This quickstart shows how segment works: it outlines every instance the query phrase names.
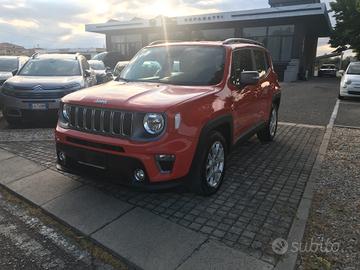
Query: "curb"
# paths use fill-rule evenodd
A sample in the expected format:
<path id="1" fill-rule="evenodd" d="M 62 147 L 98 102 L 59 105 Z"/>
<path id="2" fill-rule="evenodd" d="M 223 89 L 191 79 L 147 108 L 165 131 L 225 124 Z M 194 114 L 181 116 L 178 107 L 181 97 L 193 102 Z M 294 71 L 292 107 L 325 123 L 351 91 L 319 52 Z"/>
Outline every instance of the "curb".
<path id="1" fill-rule="evenodd" d="M 316 181 L 320 173 L 321 166 L 325 156 L 331 136 L 334 125 L 335 120 L 338 112 L 340 102 L 337 100 L 325 132 L 315 161 L 301 200 L 293 223 L 290 229 L 288 236 L 287 243 L 301 243 L 305 230 L 311 206 L 313 196 L 314 188 Z M 290 270 L 295 269 L 297 260 L 298 252 L 287 252 L 280 260 L 274 269 L 277 270 Z"/>

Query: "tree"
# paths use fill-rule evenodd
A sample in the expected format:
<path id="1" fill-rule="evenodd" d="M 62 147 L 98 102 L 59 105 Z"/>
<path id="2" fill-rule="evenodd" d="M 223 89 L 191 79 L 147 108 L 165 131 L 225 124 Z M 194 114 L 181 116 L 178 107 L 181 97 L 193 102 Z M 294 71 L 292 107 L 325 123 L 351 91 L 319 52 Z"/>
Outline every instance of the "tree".
<path id="1" fill-rule="evenodd" d="M 334 29 L 331 34 L 329 43 L 330 43 L 332 47 L 336 48 L 336 51 L 342 51 L 348 49 L 352 49 L 356 53 L 358 58 L 360 59 L 360 0 L 339 0 L 330 3 L 332 11 L 335 13 L 334 16 L 336 20 L 336 25 Z"/>

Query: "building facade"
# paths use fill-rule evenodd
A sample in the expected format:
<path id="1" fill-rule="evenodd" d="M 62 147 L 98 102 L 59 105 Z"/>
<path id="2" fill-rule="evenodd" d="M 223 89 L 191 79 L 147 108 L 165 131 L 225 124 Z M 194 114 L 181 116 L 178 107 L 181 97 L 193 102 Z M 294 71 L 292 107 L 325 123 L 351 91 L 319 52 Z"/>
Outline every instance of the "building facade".
<path id="1" fill-rule="evenodd" d="M 105 23 L 86 25 L 86 31 L 106 34 L 107 51 L 120 51 L 124 56 L 124 60 L 128 60 L 141 48 L 156 40 L 223 40 L 233 37 L 242 37 L 254 39 L 262 42 L 272 55 L 274 66 L 280 78 L 287 80 L 291 77 L 305 76 L 307 74 L 312 74 L 316 55 L 317 42 L 319 37 L 327 37 L 331 31 L 331 26 L 326 6 L 318 0 L 269 0 L 270 8 L 186 16 L 168 18 L 161 16 L 148 20 L 136 18 L 129 21 L 120 21 L 112 20 Z"/>

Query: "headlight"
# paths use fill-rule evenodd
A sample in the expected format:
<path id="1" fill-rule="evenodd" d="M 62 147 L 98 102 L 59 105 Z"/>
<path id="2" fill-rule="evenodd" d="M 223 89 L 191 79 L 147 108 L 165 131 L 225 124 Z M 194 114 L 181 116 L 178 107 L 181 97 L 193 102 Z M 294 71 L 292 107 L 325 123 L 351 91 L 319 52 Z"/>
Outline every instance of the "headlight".
<path id="1" fill-rule="evenodd" d="M 164 128 L 165 124 L 164 118 L 161 114 L 155 113 L 147 113 L 144 118 L 143 123 L 143 125 L 146 131 L 151 134 L 158 134 L 162 132 Z"/>
<path id="2" fill-rule="evenodd" d="M 62 111 L 62 117 L 65 122 L 69 122 L 70 120 L 70 113 L 71 107 L 67 104 L 63 104 Z"/>

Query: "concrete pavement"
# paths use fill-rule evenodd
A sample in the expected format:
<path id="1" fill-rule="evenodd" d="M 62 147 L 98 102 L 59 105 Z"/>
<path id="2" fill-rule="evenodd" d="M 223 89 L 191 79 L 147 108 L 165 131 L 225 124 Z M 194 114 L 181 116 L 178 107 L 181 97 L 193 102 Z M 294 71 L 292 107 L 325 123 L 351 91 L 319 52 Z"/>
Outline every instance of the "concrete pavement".
<path id="1" fill-rule="evenodd" d="M 244 269 L 273 269 L 272 265 L 261 261 L 237 250 L 227 247 L 220 243 L 205 238 L 202 234 L 194 232 L 145 210 L 132 206 L 104 193 L 61 174 L 48 169 L 26 159 L 14 155 L 4 150 L 0 150 L 0 182 L 10 190 L 18 194 L 58 219 L 110 250 L 130 264 L 143 269 L 189 269 L 202 268 L 210 265 L 215 269 L 239 269 L 239 265 Z M 211 258 L 211 261 L 204 260 L 204 256 Z"/>

